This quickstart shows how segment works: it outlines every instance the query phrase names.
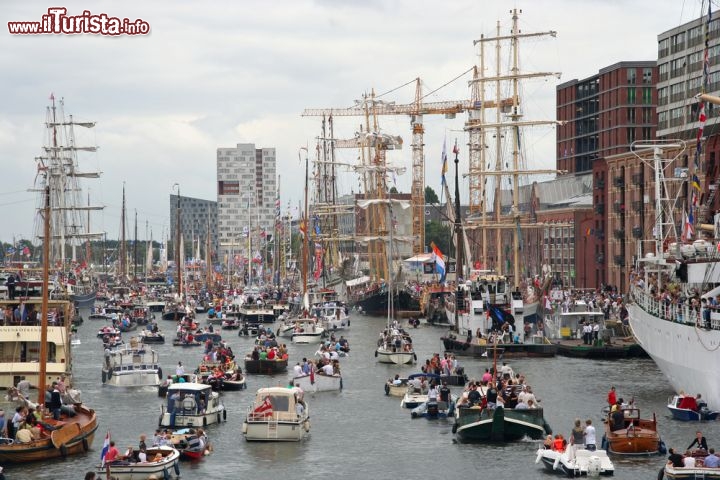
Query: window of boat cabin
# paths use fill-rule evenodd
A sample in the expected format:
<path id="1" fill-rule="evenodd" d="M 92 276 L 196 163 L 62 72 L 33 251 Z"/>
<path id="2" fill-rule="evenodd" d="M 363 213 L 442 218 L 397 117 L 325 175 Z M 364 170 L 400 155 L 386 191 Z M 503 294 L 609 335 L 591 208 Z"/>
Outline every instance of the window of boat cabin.
<path id="1" fill-rule="evenodd" d="M 286 396 L 280 396 L 270 395 L 269 398 L 274 410 L 279 411 L 290 411 L 290 397 Z"/>
<path id="2" fill-rule="evenodd" d="M 4 363 L 19 362 L 39 362 L 40 358 L 40 342 L 8 342 L 0 342 L 0 362 Z M 56 362 L 56 354 L 57 348 L 56 343 L 48 342 L 48 362 Z"/>

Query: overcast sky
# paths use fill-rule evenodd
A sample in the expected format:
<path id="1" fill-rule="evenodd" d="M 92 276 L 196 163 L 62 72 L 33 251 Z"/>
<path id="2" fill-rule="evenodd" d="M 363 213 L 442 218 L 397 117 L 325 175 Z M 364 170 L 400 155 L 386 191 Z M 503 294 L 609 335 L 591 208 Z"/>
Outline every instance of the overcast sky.
<path id="1" fill-rule="evenodd" d="M 657 34 L 700 16 L 700 0 L 536 0 L 521 2 L 494 0 L 356 0 L 90 1 L 39 2 L 34 0 L 4 0 L 0 15 L 0 66 L 0 226 L 0 241 L 32 237 L 36 200 L 32 189 L 38 156 L 45 141 L 45 111 L 51 93 L 65 100 L 65 110 L 77 120 L 98 122 L 92 134 L 81 135 L 77 144 L 96 143 L 100 148 L 97 154 L 81 156 L 83 170 L 100 170 L 103 178 L 89 186 L 92 200 L 107 207 L 94 221 L 93 230 L 107 231 L 109 240 L 118 238 L 122 186 L 125 181 L 129 217 L 137 212 L 140 238 L 145 238 L 146 222 L 157 240 L 168 229 L 168 196 L 179 182 L 182 195 L 216 200 L 216 149 L 246 142 L 276 148 L 283 206 L 296 205 L 301 197 L 303 169 L 297 158 L 300 146 L 313 146 L 321 128 L 319 118 L 302 118 L 301 111 L 308 107 L 348 107 L 366 91 L 386 92 L 421 77 L 425 94 L 451 82 L 426 99 L 430 101 L 469 99 L 468 75 L 460 75 L 477 62 L 478 50 L 472 43 L 482 34 L 493 35 L 498 19 L 503 33 L 509 32 L 511 7 L 524 9 L 519 22 L 524 32 L 556 30 L 558 37 L 524 43 L 522 71 L 562 71 L 562 77 L 536 81 L 525 90 L 527 118 L 554 119 L 555 85 L 574 78 L 585 78 L 618 61 L 657 59 Z M 144 20 L 151 26 L 149 35 L 126 36 L 76 35 L 9 35 L 8 21 L 39 21 L 50 6 L 64 6 L 72 16 L 83 12 Z M 431 117 L 425 119 L 426 183 L 439 191 L 440 160 L 443 138 L 466 145 L 460 114 L 456 120 Z M 403 137 L 406 148 L 389 156 L 392 162 L 408 166 L 408 173 L 397 179 L 398 190 L 409 191 L 411 141 L 408 117 L 383 117 L 382 130 Z M 525 144 L 530 165 L 554 167 L 555 130 L 547 129 Z M 336 118 L 336 137 L 351 138 L 361 118 Z M 402 103 L 412 102 L 415 88 L 412 84 L 382 97 Z M 350 173 L 341 175 L 339 188 L 342 193 L 358 192 L 357 181 Z M 467 151 L 460 153 L 460 172 L 467 171 Z M 353 160 L 358 152 L 340 151 L 340 159 Z M 462 182 L 463 196 L 467 196 L 467 182 Z"/>

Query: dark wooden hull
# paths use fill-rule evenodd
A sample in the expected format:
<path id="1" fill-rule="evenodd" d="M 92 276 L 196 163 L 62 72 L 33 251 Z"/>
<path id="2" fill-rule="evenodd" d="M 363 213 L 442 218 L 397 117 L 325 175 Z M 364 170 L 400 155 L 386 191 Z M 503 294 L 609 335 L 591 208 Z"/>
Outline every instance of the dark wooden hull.
<path id="1" fill-rule="evenodd" d="M 460 408 L 453 429 L 459 442 L 508 442 L 517 441 L 527 437 L 537 440 L 542 438 L 551 433 L 551 429 L 544 419 L 542 409 L 514 410 L 500 407 L 493 410 L 474 408 Z"/>
<path id="2" fill-rule="evenodd" d="M 252 374 L 263 374 L 270 375 L 284 373 L 287 371 L 287 360 L 255 360 L 245 359 L 245 373 Z"/>
<path id="3" fill-rule="evenodd" d="M 647 354 L 638 343 L 626 343 L 594 345 L 585 345 L 579 340 L 561 340 L 557 342 L 557 354 L 563 356 L 578 358 L 601 359 L 633 358 L 638 357 L 647 357 Z"/>
<path id="4" fill-rule="evenodd" d="M 464 356 L 485 357 L 492 357 L 497 349 L 497 354 L 507 358 L 538 357 L 554 357 L 557 352 L 557 345 L 550 343 L 539 344 L 529 343 L 503 343 L 499 344 L 495 347 L 488 345 L 482 345 L 475 343 L 468 343 L 463 340 L 441 337 L 445 351 Z"/>

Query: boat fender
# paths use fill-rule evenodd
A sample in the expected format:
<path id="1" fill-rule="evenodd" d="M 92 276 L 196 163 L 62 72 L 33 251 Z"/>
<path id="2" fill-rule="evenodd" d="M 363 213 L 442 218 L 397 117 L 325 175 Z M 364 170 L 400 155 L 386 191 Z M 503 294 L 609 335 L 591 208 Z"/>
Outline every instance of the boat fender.
<path id="1" fill-rule="evenodd" d="M 280 334 L 280 328 L 278 328 L 276 333 L 276 337 L 277 335 L 279 338 Z"/>
<path id="2" fill-rule="evenodd" d="M 82 438 L 82 443 L 83 451 L 87 452 L 89 449 L 89 444 L 86 436 Z"/>
<path id="3" fill-rule="evenodd" d="M 163 372 L 161 367 L 158 366 L 158 375 L 161 380 L 165 377 L 163 377 Z"/>
<path id="4" fill-rule="evenodd" d="M 411 411 L 411 418 L 417 418 L 418 414 L 414 411 Z"/>
<path id="5" fill-rule="evenodd" d="M 66 444 L 62 444 L 59 448 L 60 453 L 62 458 L 66 458 L 68 454 L 68 452 Z"/>
<path id="6" fill-rule="evenodd" d="M 384 387 L 386 397 L 388 395 L 389 395 L 390 390 L 390 386 L 386 383 Z M 341 387 L 342 389 L 342 384 Z"/>
<path id="7" fill-rule="evenodd" d="M 226 420 L 227 414 L 227 410 L 223 410 L 223 420 L 227 421 Z"/>
<path id="8" fill-rule="evenodd" d="M 413 355 L 414 360 L 417 362 L 417 356 L 415 352 Z"/>
<path id="9" fill-rule="evenodd" d="M 540 462 L 542 458 L 542 451 L 538 451 L 538 453 L 535 462 L 536 464 Z"/>
<path id="10" fill-rule="evenodd" d="M 379 356 L 378 355 L 377 349 L 375 352 L 375 357 Z"/>
<path id="11" fill-rule="evenodd" d="M 168 471 L 166 466 L 163 470 L 163 480 L 171 480 L 172 477 L 171 477 L 169 472 Z"/>
<path id="12" fill-rule="evenodd" d="M 343 380 L 341 376 L 340 378 L 340 390 L 344 389 L 343 388 Z"/>
<path id="13" fill-rule="evenodd" d="M 221 422 L 221 415 L 218 411 L 217 418 L 217 423 L 220 424 Z"/>
<path id="14" fill-rule="evenodd" d="M 180 471 L 179 462 L 176 461 L 174 464 L 174 470 L 177 476 L 179 477 L 180 475 Z"/>
<path id="15" fill-rule="evenodd" d="M 107 380 L 107 373 L 104 369 L 102 370 L 101 379 L 102 383 L 105 384 Z"/>
<path id="16" fill-rule="evenodd" d="M 553 470 L 557 470 L 559 466 L 561 457 L 560 456 L 559 452 L 558 455 L 553 464 Z"/>
<path id="17" fill-rule="evenodd" d="M 303 424 L 303 427 L 307 433 L 308 432 L 310 431 L 310 422 L 308 418 Z"/>
<path id="18" fill-rule="evenodd" d="M 664 441 L 661 440 L 659 444 L 658 452 L 663 455 L 667 453 L 667 449 Z"/>
<path id="19" fill-rule="evenodd" d="M 243 434 L 247 434 L 247 429 L 248 425 L 247 422 L 243 422 L 242 428 L 242 432 Z"/>
<path id="20" fill-rule="evenodd" d="M 451 429 L 453 434 L 455 434 L 457 432 L 458 426 L 457 424 L 453 424 L 452 429 Z"/>
<path id="21" fill-rule="evenodd" d="M 203 427 L 207 427 L 207 417 L 203 416 L 203 422 L 202 420 Z"/>
<path id="22" fill-rule="evenodd" d="M 113 373 L 112 369 L 108 369 L 107 372 L 107 376 L 108 380 L 112 377 Z"/>

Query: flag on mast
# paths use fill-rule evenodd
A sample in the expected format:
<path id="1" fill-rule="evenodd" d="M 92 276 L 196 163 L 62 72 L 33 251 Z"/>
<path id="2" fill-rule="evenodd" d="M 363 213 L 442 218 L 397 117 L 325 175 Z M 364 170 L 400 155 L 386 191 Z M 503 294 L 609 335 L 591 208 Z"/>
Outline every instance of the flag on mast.
<path id="1" fill-rule="evenodd" d="M 445 280 L 446 274 L 446 268 L 442 253 L 438 247 L 431 241 L 431 248 L 433 252 L 433 255 L 436 269 L 436 273 L 440 274 L 440 281 L 442 284 Z"/>
<path id="2" fill-rule="evenodd" d="M 445 136 L 443 143 L 442 154 L 441 159 L 442 163 L 441 176 L 441 185 L 445 185 L 446 181 L 445 175 L 446 175 L 448 169 L 447 162 L 446 142 L 446 138 Z"/>

